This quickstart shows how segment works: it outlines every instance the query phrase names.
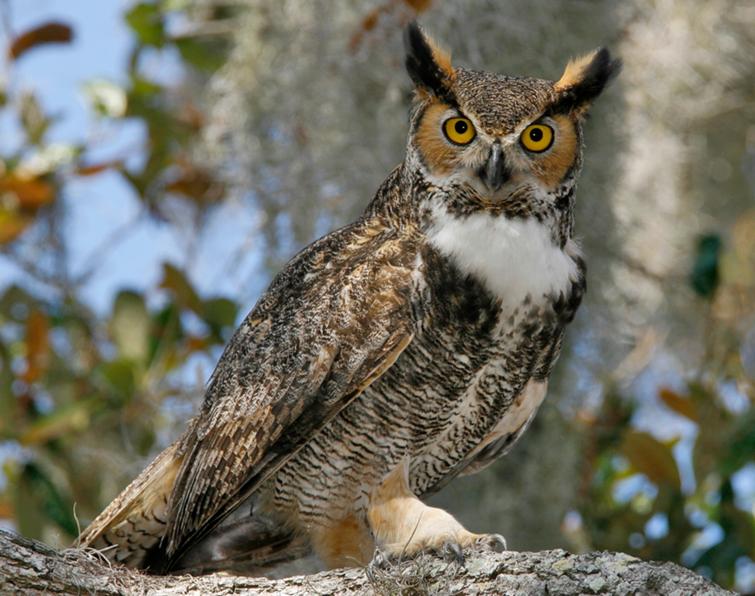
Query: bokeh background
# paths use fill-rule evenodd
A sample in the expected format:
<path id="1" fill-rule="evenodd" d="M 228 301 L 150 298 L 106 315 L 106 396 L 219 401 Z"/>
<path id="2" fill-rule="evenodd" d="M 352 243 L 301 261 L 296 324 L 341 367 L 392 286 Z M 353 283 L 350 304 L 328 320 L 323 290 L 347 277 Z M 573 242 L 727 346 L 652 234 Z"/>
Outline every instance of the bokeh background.
<path id="1" fill-rule="evenodd" d="M 578 195 L 577 229 L 589 263 L 589 295 L 571 329 L 545 405 L 532 428 L 512 453 L 478 476 L 458 480 L 431 500 L 450 509 L 472 530 L 501 531 L 514 549 L 621 550 L 643 558 L 677 561 L 740 591 L 755 589 L 755 115 L 755 4 L 747 0 L 466 0 L 165 0 L 143 1 L 0 0 L 0 409 L 0 526 L 63 546 L 183 428 L 200 402 L 207 379 L 228 336 L 284 262 L 306 243 L 357 216 L 389 170 L 402 159 L 411 86 L 402 66 L 401 28 L 415 16 L 464 66 L 555 79 L 568 58 L 605 44 L 625 61 L 622 76 L 598 102 L 586 127 L 586 161 Z"/>

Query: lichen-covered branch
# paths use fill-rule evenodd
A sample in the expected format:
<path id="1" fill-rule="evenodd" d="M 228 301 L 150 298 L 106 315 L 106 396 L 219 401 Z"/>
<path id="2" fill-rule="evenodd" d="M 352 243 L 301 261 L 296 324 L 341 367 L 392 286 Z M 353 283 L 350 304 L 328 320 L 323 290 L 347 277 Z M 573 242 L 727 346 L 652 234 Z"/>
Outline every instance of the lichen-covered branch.
<path id="1" fill-rule="evenodd" d="M 714 595 L 730 593 L 689 570 L 672 563 L 645 562 L 621 553 L 597 552 L 573 556 L 563 550 L 495 553 L 478 551 L 468 552 L 464 565 L 427 555 L 415 560 L 366 569 L 352 568 L 275 580 L 216 574 L 201 577 L 183 576 L 151 576 L 110 565 L 96 553 L 74 549 L 56 551 L 40 543 L 0 531 L 0 594 L 21 593 L 71 594 L 94 593 L 102 595 L 147 594 L 281 594 L 286 595 L 315 594 L 480 593 L 533 594 L 661 594 L 665 595 L 702 594 Z"/>

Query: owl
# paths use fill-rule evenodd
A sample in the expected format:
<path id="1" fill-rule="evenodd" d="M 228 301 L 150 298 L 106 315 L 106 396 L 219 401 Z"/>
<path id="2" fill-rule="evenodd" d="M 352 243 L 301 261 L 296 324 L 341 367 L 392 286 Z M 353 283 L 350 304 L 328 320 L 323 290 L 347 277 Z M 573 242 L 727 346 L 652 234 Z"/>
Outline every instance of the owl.
<path id="1" fill-rule="evenodd" d="M 506 453 L 523 433 L 541 405 L 565 332 L 585 292 L 585 265 L 573 236 L 575 185 L 582 163 L 582 122 L 590 106 L 621 66 L 604 48 L 568 63 L 559 81 L 506 76 L 454 67 L 449 57 L 413 22 L 405 31 L 406 67 L 415 87 L 404 161 L 387 176 L 360 219 L 308 245 L 281 271 L 230 340 L 208 384 L 202 407 L 183 435 L 155 459 L 82 533 L 79 544 L 100 549 L 113 561 L 158 573 L 176 570 L 211 570 L 235 560 L 260 573 L 280 562 L 313 553 L 328 567 L 368 563 L 376 548 L 389 557 L 441 550 L 456 552 L 477 542 L 499 549 L 506 544 L 498 534 L 472 534 L 447 512 L 426 506 L 420 498 L 440 489 L 456 476 L 475 473 Z"/>

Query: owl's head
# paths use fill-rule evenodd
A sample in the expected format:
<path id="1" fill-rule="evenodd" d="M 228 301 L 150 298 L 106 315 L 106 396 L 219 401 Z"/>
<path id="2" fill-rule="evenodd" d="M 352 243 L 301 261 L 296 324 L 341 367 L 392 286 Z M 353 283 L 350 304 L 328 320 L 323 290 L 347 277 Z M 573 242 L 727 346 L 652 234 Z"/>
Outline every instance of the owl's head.
<path id="1" fill-rule="evenodd" d="M 559 81 L 505 76 L 453 67 L 449 56 L 429 39 L 416 24 L 412 22 L 407 28 L 405 35 L 407 69 L 416 87 L 408 150 L 408 159 L 432 185 L 446 190 L 453 188 L 455 200 L 465 203 L 458 208 L 502 211 L 512 216 L 530 214 L 536 211 L 568 208 L 571 203 L 571 187 L 581 165 L 581 122 L 594 99 L 601 93 L 607 83 L 618 71 L 620 62 L 612 59 L 605 48 L 568 63 Z"/>

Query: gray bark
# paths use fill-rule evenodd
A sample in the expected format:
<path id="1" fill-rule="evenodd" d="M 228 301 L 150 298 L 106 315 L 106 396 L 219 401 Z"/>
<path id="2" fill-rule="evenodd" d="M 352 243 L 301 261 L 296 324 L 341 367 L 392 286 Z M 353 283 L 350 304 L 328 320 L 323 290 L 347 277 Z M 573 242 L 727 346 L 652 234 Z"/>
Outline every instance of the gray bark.
<path id="1" fill-rule="evenodd" d="M 0 531 L 0 593 L 47 594 L 88 594 L 112 595 L 135 594 L 282 594 L 286 595 L 319 594 L 639 594 L 685 595 L 690 594 L 732 594 L 689 570 L 672 563 L 646 562 L 621 553 L 597 552 L 575 555 L 562 550 L 494 553 L 479 551 L 468 552 L 463 565 L 430 555 L 423 555 L 412 561 L 373 567 L 344 569 L 276 580 L 217 574 L 199 577 L 185 576 L 151 576 L 107 564 L 96 552 L 73 549 L 56 551 L 41 543 Z"/>

